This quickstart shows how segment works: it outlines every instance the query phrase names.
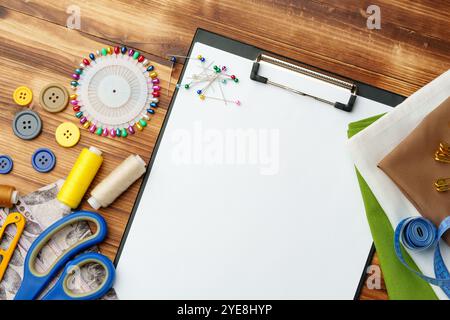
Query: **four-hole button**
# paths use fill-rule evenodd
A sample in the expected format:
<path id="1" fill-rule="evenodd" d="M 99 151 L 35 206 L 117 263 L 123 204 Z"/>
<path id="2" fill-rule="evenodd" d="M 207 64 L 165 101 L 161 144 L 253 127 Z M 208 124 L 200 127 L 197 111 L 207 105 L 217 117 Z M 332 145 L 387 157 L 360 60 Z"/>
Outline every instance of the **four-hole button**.
<path id="1" fill-rule="evenodd" d="M 80 131 L 78 127 L 78 126 L 73 123 L 69 122 L 66 122 L 59 125 L 55 132 L 55 137 L 57 142 L 60 146 L 68 148 L 74 146 L 79 142 L 80 138 Z"/>
<path id="2" fill-rule="evenodd" d="M 6 155 L 0 155 L 0 174 L 7 174 L 12 171 L 13 165 L 13 163 L 12 158 Z"/>
<path id="3" fill-rule="evenodd" d="M 51 171 L 55 166 L 56 162 L 56 158 L 53 152 L 50 150 L 46 148 L 41 148 L 36 150 L 32 156 L 32 165 L 35 170 L 39 172 L 44 173 Z"/>

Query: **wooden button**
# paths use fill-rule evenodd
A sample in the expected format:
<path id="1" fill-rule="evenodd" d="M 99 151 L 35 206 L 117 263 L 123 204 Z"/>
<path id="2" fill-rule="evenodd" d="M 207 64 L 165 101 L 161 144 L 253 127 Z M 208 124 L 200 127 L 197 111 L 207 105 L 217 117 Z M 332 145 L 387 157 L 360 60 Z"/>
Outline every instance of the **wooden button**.
<path id="1" fill-rule="evenodd" d="M 53 83 L 46 86 L 41 90 L 40 95 L 40 103 L 43 108 L 47 111 L 53 113 L 60 112 L 65 109 L 69 101 L 69 94 L 66 88 L 58 84 Z"/>
<path id="2" fill-rule="evenodd" d="M 55 132 L 55 137 L 58 144 L 63 147 L 69 148 L 74 146 L 79 142 L 80 138 L 80 131 L 78 127 L 74 124 L 69 122 L 66 122 L 59 125 Z"/>
<path id="3" fill-rule="evenodd" d="M 25 110 L 16 114 L 13 120 L 13 125 L 12 127 L 15 135 L 24 140 L 30 140 L 35 138 L 41 133 L 42 129 L 42 122 L 38 114 L 31 110 Z"/>
<path id="4" fill-rule="evenodd" d="M 20 86 L 14 91 L 13 95 L 13 99 L 15 103 L 21 106 L 27 106 L 31 103 L 33 95 L 31 89 L 28 89 L 30 88 L 24 86 Z"/>

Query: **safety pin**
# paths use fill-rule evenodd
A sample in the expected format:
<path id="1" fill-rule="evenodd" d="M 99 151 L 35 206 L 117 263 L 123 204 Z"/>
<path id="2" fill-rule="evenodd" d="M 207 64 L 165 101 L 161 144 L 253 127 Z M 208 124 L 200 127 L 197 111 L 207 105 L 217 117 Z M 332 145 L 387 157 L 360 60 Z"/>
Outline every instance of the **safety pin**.
<path id="1" fill-rule="evenodd" d="M 448 191 L 450 190 L 450 178 L 439 178 L 435 183 L 436 190 L 439 192 L 443 192 Z"/>
<path id="2" fill-rule="evenodd" d="M 445 163 L 450 163 L 450 155 L 442 152 L 441 151 L 437 151 L 435 154 L 434 160 Z"/>
<path id="3" fill-rule="evenodd" d="M 440 151 L 445 154 L 448 155 L 450 155 L 450 145 L 445 142 L 441 142 L 440 145 L 439 151 Z"/>

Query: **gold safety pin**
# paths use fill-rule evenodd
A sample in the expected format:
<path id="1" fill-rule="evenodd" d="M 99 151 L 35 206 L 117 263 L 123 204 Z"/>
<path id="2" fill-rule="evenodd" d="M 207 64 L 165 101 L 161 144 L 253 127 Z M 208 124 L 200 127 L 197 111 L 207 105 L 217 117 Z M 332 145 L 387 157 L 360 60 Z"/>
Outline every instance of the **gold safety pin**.
<path id="1" fill-rule="evenodd" d="M 440 151 L 445 154 L 450 155 L 450 146 L 449 144 L 445 142 L 441 142 L 440 145 Z"/>
<path id="2" fill-rule="evenodd" d="M 445 192 L 450 190 L 450 178 L 441 178 L 437 180 L 434 185 L 435 185 L 437 191 L 440 192 Z"/>
<path id="3" fill-rule="evenodd" d="M 444 153 L 439 151 L 438 150 L 435 154 L 434 160 L 445 163 L 450 163 L 450 155 Z"/>
<path id="4" fill-rule="evenodd" d="M 441 142 L 439 146 L 439 148 L 436 152 L 434 156 L 434 159 L 437 161 L 445 163 L 450 163 L 450 146 L 449 144 L 445 142 Z"/>

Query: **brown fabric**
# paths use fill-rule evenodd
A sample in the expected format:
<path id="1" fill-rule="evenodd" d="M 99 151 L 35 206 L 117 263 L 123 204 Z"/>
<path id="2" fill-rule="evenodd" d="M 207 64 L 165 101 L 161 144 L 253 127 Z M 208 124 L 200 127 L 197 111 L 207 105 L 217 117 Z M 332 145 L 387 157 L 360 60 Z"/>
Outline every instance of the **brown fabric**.
<path id="1" fill-rule="evenodd" d="M 422 216 L 430 220 L 437 226 L 446 217 L 450 215 L 450 191 L 444 192 L 437 192 L 435 188 L 434 184 L 438 178 L 450 178 L 450 164 L 437 162 L 434 158 L 434 153 L 438 150 L 440 142 L 445 142 L 450 143 L 450 97 L 426 117 L 412 133 L 408 136 L 390 153 L 377 165 L 393 180 L 403 193 L 414 205 Z M 450 237 L 447 233 L 446 240 L 450 246 Z"/>

